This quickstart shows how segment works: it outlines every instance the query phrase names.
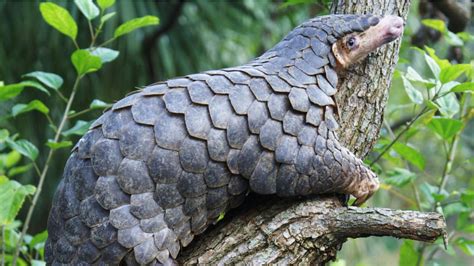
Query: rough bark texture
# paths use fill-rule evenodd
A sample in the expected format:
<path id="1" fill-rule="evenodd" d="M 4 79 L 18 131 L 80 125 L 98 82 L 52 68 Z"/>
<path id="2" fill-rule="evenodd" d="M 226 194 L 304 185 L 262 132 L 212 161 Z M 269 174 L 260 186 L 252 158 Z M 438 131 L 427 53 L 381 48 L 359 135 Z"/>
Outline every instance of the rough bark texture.
<path id="1" fill-rule="evenodd" d="M 363 63 L 356 66 L 348 71 L 339 84 L 339 91 L 337 95 L 337 101 L 339 108 L 340 119 L 339 123 L 341 127 L 338 133 L 340 141 L 357 155 L 361 157 L 365 157 L 377 140 L 383 120 L 383 115 L 388 96 L 388 89 L 390 86 L 392 75 L 398 59 L 398 52 L 400 44 L 400 39 L 377 50 L 373 55 L 368 57 Z M 406 19 L 410 4 L 410 0 L 363 0 L 349 1 L 339 0 L 338 4 L 334 4 L 331 10 L 332 13 L 354 13 L 358 14 L 369 13 L 380 15 L 397 15 Z"/>
<path id="2" fill-rule="evenodd" d="M 268 263 L 300 263 L 323 264 L 336 257 L 337 252 L 348 237 L 389 236 L 426 241 L 432 241 L 445 234 L 445 223 L 443 217 L 436 213 L 425 213 L 374 208 L 344 208 L 336 198 L 318 198 L 302 201 L 263 197 L 257 197 L 252 199 L 247 199 L 247 206 L 227 215 L 225 220 L 196 239 L 190 246 L 183 250 L 178 259 L 179 264 L 188 264 L 203 263 L 208 264 L 241 263 L 259 264 Z M 383 110 L 386 104 L 391 78 L 398 58 L 399 40 L 378 50 L 361 64 L 349 70 L 339 84 L 338 101 L 341 127 L 339 134 L 342 143 L 360 157 L 364 157 L 376 142 L 383 119 Z M 361 0 L 347 1 L 341 0 L 332 7 L 332 13 L 357 13 L 394 14 L 406 18 L 411 0 Z"/>
<path id="3" fill-rule="evenodd" d="M 435 213 L 421 213 L 413 211 L 394 210 L 379 208 L 366 208 L 342 207 L 340 202 L 333 197 L 317 198 L 299 203 L 289 200 L 279 201 L 275 205 L 275 199 L 268 200 L 256 207 L 249 203 L 246 210 L 238 211 L 234 218 L 228 220 L 196 240 L 189 248 L 185 249 L 178 260 L 180 264 L 235 264 L 239 263 L 255 265 L 270 264 L 279 264 L 283 265 L 299 263 L 304 264 L 323 264 L 335 257 L 342 244 L 349 237 L 354 238 L 370 236 L 393 236 L 399 238 L 406 238 L 423 241 L 433 241 L 444 233 L 445 223 L 442 215 Z"/>

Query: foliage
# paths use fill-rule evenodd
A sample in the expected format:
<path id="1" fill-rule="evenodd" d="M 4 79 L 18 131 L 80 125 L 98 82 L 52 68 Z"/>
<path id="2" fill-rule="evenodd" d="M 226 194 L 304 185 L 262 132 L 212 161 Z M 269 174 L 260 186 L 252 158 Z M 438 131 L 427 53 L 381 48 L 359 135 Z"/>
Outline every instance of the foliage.
<path id="1" fill-rule="evenodd" d="M 87 129 L 91 119 L 110 106 L 109 102 L 122 97 L 133 86 L 214 68 L 219 68 L 244 63 L 276 43 L 294 26 L 310 17 L 327 13 L 329 0 L 296 0 L 274 1 L 269 0 L 215 1 L 211 4 L 206 0 L 186 1 L 175 25 L 169 28 L 145 52 L 143 40 L 155 33 L 150 29 L 116 39 L 115 49 L 96 47 L 110 40 L 118 27 L 127 21 L 150 14 L 159 14 L 163 26 L 174 19 L 175 3 L 166 1 L 130 1 L 96 0 L 100 15 L 94 17 L 97 9 L 88 5 L 93 1 L 58 1 L 70 14 L 79 30 L 74 40 L 79 44 L 94 41 L 94 48 L 80 47 L 101 58 L 100 79 L 93 72 L 80 80 L 80 92 L 76 96 L 59 139 L 54 141 L 55 134 L 70 93 L 77 75 L 69 57 L 76 46 L 68 34 L 59 34 L 46 23 L 39 23 L 41 14 L 32 1 L 0 1 L 0 34 L 5 41 L 0 43 L 0 89 L 0 175 L 24 184 L 32 183 L 37 170 L 35 164 L 44 165 L 49 149 L 56 150 L 43 187 L 50 193 L 43 193 L 38 202 L 31 231 L 40 232 L 39 237 L 26 235 L 21 243 L 21 255 L 17 264 L 35 264 L 42 260 L 43 230 L 52 194 L 60 178 L 70 147 Z M 422 51 L 414 50 L 407 45 L 402 46 L 399 70 L 395 75 L 386 116 L 388 123 L 392 125 L 406 117 L 413 118 L 425 107 L 431 112 L 420 115 L 373 167 L 381 169 L 381 179 L 387 180 L 371 202 L 377 206 L 418 209 L 416 197 L 420 198 L 422 210 L 429 211 L 437 199 L 448 221 L 451 241 L 446 252 L 442 247 L 442 241 L 423 248 L 427 265 L 455 265 L 464 258 L 457 255 L 472 252 L 472 234 L 474 230 L 472 219 L 473 195 L 472 119 L 463 122 L 455 107 L 462 108 L 461 96 L 473 91 L 473 80 L 469 81 L 469 70 L 458 71 L 458 63 L 446 68 L 448 61 L 443 59 L 451 33 L 440 22 L 427 20 L 423 25 L 440 27 L 445 41 L 434 46 L 435 54 L 428 48 Z M 421 246 L 415 242 L 404 242 L 388 238 L 357 239 L 344 246 L 339 265 L 364 265 L 393 264 L 402 253 L 400 265 L 419 257 Z M 6 261 L 11 261 L 15 246 L 20 237 L 21 222 L 15 221 L 2 227 Z M 438 187 L 446 160 L 444 144 L 457 136 L 458 142 L 445 190 L 438 194 Z M 467 69 L 472 52 L 472 34 L 464 32 L 456 34 L 464 43 L 465 65 L 460 67 Z M 434 96 L 437 81 L 456 96 L 456 102 L 449 96 L 439 101 L 426 101 Z M 406 45 L 412 33 L 410 25 L 418 21 L 416 0 L 409 14 L 407 29 L 403 40 Z M 394 140 L 389 129 L 384 129 L 376 151 L 380 152 Z M 34 149 L 24 141 L 20 141 L 22 153 L 10 148 L 11 144 L 22 139 L 36 145 L 38 154 L 34 164 L 27 156 L 34 156 Z M 414 104 L 402 89 L 410 91 L 419 104 Z M 91 18 L 95 35 L 89 38 L 89 18 Z M 444 84 L 452 77 L 459 73 L 455 80 L 461 84 Z M 152 57 L 153 72 L 143 63 Z M 440 74 L 438 80 L 431 72 L 431 67 Z M 404 128 L 393 129 L 396 137 Z M 33 71 L 34 68 L 62 74 Z M 22 73 L 26 73 L 21 81 L 14 82 Z M 27 194 L 25 202 L 30 203 L 31 194 Z M 402 86 L 405 78 L 410 85 Z M 72 35 L 73 27 L 65 31 Z M 472 97 L 468 110 L 472 110 Z M 85 6 L 80 9 L 75 3 Z"/>
<path id="2" fill-rule="evenodd" d="M 474 119 L 474 102 L 472 96 L 474 89 L 474 61 L 465 64 L 453 63 L 439 57 L 433 48 L 426 46 L 424 50 L 413 47 L 412 51 L 425 61 L 430 73 L 425 75 L 417 71 L 414 66 L 407 64 L 398 65 L 402 69 L 396 74 L 401 80 L 407 96 L 411 104 L 404 104 L 396 110 L 412 110 L 411 118 L 406 125 L 395 131 L 387 126 L 375 150 L 378 154 L 372 162 L 373 167 L 378 169 L 383 180 L 382 189 L 399 198 L 409 207 L 422 211 L 435 211 L 443 213 L 448 222 L 448 244 L 440 240 L 432 245 L 405 240 L 400 248 L 399 266 L 432 264 L 437 253 L 445 251 L 449 256 L 456 256 L 456 249 L 469 256 L 473 255 L 474 242 L 465 236 L 474 233 L 472 223 L 472 214 L 474 210 L 474 189 L 472 185 L 458 186 L 467 178 L 472 178 L 472 172 L 463 170 L 469 162 L 463 162 L 459 151 L 464 131 Z M 465 32 L 457 35 L 449 31 L 442 20 L 423 20 L 423 24 L 440 31 L 449 45 L 465 45 L 460 36 L 472 36 Z M 422 151 L 425 145 L 439 157 L 444 158 L 439 168 L 430 161 L 432 157 Z M 412 190 L 407 193 L 407 188 Z"/>
<path id="3" fill-rule="evenodd" d="M 82 79 L 87 75 L 101 69 L 104 63 L 110 62 L 117 58 L 119 52 L 102 46 L 110 43 L 120 37 L 142 27 L 159 24 L 158 18 L 153 16 L 147 16 L 130 20 L 118 26 L 112 38 L 99 45 L 95 45 L 104 23 L 110 19 L 112 15 L 103 13 L 105 9 L 113 5 L 114 1 L 98 1 L 99 8 L 90 0 L 76 0 L 75 4 L 88 21 L 91 39 L 90 43 L 86 49 L 80 49 L 76 39 L 78 34 L 78 25 L 67 9 L 51 2 L 41 3 L 39 8 L 44 20 L 55 29 L 67 36 L 72 40 L 76 48 L 70 56 L 70 60 L 76 71 L 76 77 L 69 97 L 64 96 L 62 86 L 64 82 L 63 78 L 58 74 L 41 71 L 35 71 L 23 75 L 24 80 L 13 84 L 0 83 L 0 102 L 14 102 L 26 87 L 36 89 L 50 96 L 55 93 L 66 102 L 60 121 L 56 122 L 49 116 L 50 108 L 38 98 L 26 103 L 16 103 L 9 112 L 0 113 L 0 120 L 6 120 L 33 111 L 37 111 L 46 117 L 54 134 L 54 139 L 42 140 L 49 149 L 47 155 L 39 154 L 38 148 L 30 141 L 23 139 L 18 139 L 19 133 L 10 136 L 8 129 L 0 129 L 0 200 L 2 204 L 0 208 L 0 222 L 2 245 L 2 263 L 25 265 L 44 265 L 44 246 L 48 233 L 44 231 L 34 236 L 26 234 L 45 179 L 48 173 L 49 165 L 57 150 L 71 146 L 72 142 L 68 138 L 73 135 L 81 135 L 85 133 L 92 122 L 79 120 L 73 127 L 66 129 L 66 122 L 90 110 L 107 108 L 109 104 L 99 100 L 93 100 L 88 110 L 76 112 L 71 109 Z M 38 186 L 24 185 L 8 178 L 13 176 L 22 174 L 28 171 L 32 166 L 39 177 Z M 26 219 L 21 228 L 21 222 L 15 219 L 26 198 L 34 194 Z M 46 160 L 41 169 L 37 160 L 38 156 L 44 156 Z M 22 156 L 30 160 L 26 164 L 22 164 Z M 98 26 L 94 28 L 92 22 L 98 18 Z"/>

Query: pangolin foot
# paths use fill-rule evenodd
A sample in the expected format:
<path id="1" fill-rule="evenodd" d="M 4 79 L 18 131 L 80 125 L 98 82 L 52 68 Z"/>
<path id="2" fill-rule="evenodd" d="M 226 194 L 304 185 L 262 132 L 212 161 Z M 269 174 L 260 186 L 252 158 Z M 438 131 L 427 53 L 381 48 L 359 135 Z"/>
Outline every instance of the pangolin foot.
<path id="1" fill-rule="evenodd" d="M 356 185 L 356 189 L 350 194 L 356 198 L 355 203 L 354 201 L 353 206 L 360 206 L 364 203 L 378 190 L 379 186 L 379 182 L 378 178 L 373 172 L 369 172 L 368 177 L 363 179 L 361 182 Z"/>

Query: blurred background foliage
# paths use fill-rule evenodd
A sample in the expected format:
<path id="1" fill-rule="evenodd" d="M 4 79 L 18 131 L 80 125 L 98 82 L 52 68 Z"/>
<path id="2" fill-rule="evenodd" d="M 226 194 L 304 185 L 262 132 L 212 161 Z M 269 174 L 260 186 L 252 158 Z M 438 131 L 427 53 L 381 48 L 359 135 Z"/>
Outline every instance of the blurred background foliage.
<path id="1" fill-rule="evenodd" d="M 73 107 L 76 111 L 87 109 L 94 98 L 112 104 L 134 89 L 158 81 L 211 69 L 217 69 L 244 63 L 271 47 L 295 26 L 309 18 L 328 13 L 328 7 L 331 1 L 297 0 L 278 1 L 264 0 L 218 1 L 201 0 L 137 1 L 119 0 L 111 10 L 119 12 L 103 29 L 103 35 L 108 39 L 118 25 L 132 18 L 148 15 L 158 16 L 161 21 L 159 26 L 145 28 L 118 40 L 110 47 L 120 51 L 120 56 L 113 63 L 105 65 L 99 73 L 88 75 L 83 81 Z M 7 84 L 16 83 L 23 74 L 38 70 L 57 73 L 65 79 L 64 94 L 69 95 L 75 76 L 74 69 L 68 59 L 75 46 L 63 35 L 59 34 L 44 22 L 38 8 L 40 1 L 26 1 L 0 0 L 0 80 Z M 399 130 L 419 111 L 419 107 L 413 104 L 405 91 L 402 78 L 409 65 L 424 77 L 429 77 L 431 73 L 422 53 L 413 48 L 412 40 L 418 33 L 423 15 L 419 11 L 420 0 L 412 2 L 400 53 L 400 60 L 393 81 L 386 113 L 386 124 L 381 133 L 381 141 L 369 158 L 373 160 L 384 147 L 384 140 L 389 140 L 391 132 Z M 392 208 L 417 209 L 414 191 L 424 197 L 421 184 L 426 181 L 437 183 L 446 161 L 446 152 L 443 148 L 444 143 L 425 127 L 414 126 L 401 139 L 422 154 L 424 167 L 420 169 L 411 169 L 416 177 L 409 181 L 415 185 L 394 186 L 387 183 L 371 200 L 371 205 Z M 400 248 L 410 251 L 415 250 L 412 243 L 390 238 L 373 238 L 350 240 L 344 246 L 335 265 L 398 265 Z M 474 190 L 474 123 L 469 118 L 459 139 L 458 147 L 446 191 L 459 193 L 467 189 Z M 0 121 L 0 128 L 5 128 L 12 132 L 19 132 L 22 138 L 29 140 L 39 148 L 40 154 L 46 154 L 48 148 L 42 144 L 47 139 L 51 139 L 53 132 L 47 127 L 48 121 L 41 113 L 31 112 L 12 119 Z M 51 166 L 39 204 L 35 211 L 30 233 L 36 233 L 44 230 L 52 197 L 60 178 L 69 153 L 68 148 L 57 151 Z M 427 265 L 472 265 L 473 259 L 466 254 L 474 253 L 474 243 L 466 246 L 468 252 L 451 249 L 447 251 L 437 250 L 432 261 Z M 59 121 L 64 104 L 58 97 L 50 97 L 32 90 L 21 95 L 16 101 L 27 102 L 38 98 L 49 107 L 52 120 Z M 86 21 L 72 1 L 54 1 L 67 9 L 79 24 L 78 43 L 85 45 L 89 39 Z M 394 151 L 390 151 L 376 164 L 383 178 L 389 177 L 384 170 L 398 167 L 414 168 Z M 451 57 L 451 46 L 446 37 L 422 43 L 433 47 L 440 58 Z M 473 41 L 466 39 L 461 48 L 462 58 L 457 57 L 458 63 L 471 63 L 474 55 Z M 14 178 L 23 184 L 37 184 L 37 175 L 31 170 Z M 450 210 L 467 217 L 467 221 L 473 223 L 472 206 L 466 210 Z M 97 118 L 101 112 L 97 110 L 86 113 L 78 118 L 87 121 Z M 16 102 L 1 102 L 0 113 L 8 113 Z M 448 223 L 451 227 L 456 224 L 458 216 L 449 216 Z M 465 31 L 473 34 L 474 26 L 471 18 Z M 472 233 L 457 232 L 472 241 Z M 40 155 L 37 163 L 43 166 L 45 158 Z M 422 210 L 429 211 L 431 206 L 421 206 Z M 75 143 L 79 137 L 72 135 L 71 140 Z"/>

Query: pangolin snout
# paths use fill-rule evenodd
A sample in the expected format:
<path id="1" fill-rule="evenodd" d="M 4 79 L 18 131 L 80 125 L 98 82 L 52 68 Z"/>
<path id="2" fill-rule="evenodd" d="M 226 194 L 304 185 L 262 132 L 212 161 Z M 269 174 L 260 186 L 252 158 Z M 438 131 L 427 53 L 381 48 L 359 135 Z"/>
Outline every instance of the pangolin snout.
<path id="1" fill-rule="evenodd" d="M 385 33 L 384 39 L 388 42 L 392 41 L 398 38 L 402 35 L 404 28 L 404 21 L 401 17 L 390 15 L 383 17 L 383 18 L 380 22 L 381 25 L 384 25 L 384 29 Z"/>

